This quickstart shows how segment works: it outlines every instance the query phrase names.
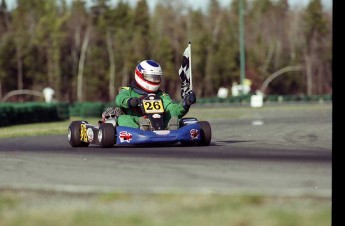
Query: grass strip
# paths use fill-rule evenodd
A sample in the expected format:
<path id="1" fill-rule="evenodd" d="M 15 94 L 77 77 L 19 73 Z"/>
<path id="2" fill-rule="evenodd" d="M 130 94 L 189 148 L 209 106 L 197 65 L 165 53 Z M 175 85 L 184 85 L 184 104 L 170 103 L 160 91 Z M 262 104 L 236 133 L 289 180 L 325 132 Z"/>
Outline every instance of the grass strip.
<path id="1" fill-rule="evenodd" d="M 135 225 L 144 226 L 159 226 L 164 225 L 168 226 L 185 225 L 210 226 L 208 225 L 227 226 L 318 226 L 331 225 L 331 208 L 329 199 L 311 197 L 265 196 L 249 194 L 183 194 L 179 193 L 159 194 L 133 194 L 116 192 L 112 193 L 75 193 L 44 191 L 3 189 L 0 194 L 0 226 L 34 226 L 38 225 L 61 226 L 100 226 L 116 225 L 129 226 Z"/>

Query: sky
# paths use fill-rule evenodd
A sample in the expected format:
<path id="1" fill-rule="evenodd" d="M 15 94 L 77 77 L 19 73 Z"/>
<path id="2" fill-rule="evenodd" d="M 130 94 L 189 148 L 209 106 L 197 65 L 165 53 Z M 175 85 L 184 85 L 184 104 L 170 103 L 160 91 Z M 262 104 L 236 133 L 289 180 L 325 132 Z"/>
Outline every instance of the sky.
<path id="1" fill-rule="evenodd" d="M 182 0 L 188 3 L 195 9 L 200 9 L 204 10 L 207 5 L 208 5 L 209 1 L 210 0 Z M 294 8 L 295 7 L 303 7 L 307 5 L 310 1 L 311 0 L 289 0 L 290 7 Z M 321 0 L 322 3 L 325 8 L 328 9 L 332 8 L 333 0 Z M 5 0 L 9 8 L 10 9 L 11 9 L 15 6 L 16 2 L 16 0 Z M 231 0 L 218 0 L 221 5 L 227 8 L 230 4 Z M 150 9 L 153 9 L 156 3 L 157 2 L 161 0 L 147 0 Z M 135 5 L 138 0 L 126 0 L 131 4 L 131 5 Z M 112 3 L 115 4 L 119 1 L 117 0 L 111 0 Z M 93 1 L 91 0 L 86 0 L 91 3 Z M 74 1 L 72 0 L 68 0 L 69 2 Z M 123 1 L 127 1 L 125 0 L 123 0 Z"/>
<path id="2" fill-rule="evenodd" d="M 182 0 L 187 2 L 189 2 L 188 3 L 196 8 L 196 9 L 199 8 L 203 9 L 204 8 L 208 5 L 209 1 L 210 0 Z M 291 7 L 298 6 L 305 6 L 311 1 L 309 0 L 289 0 L 290 5 Z M 322 3 L 324 7 L 332 7 L 333 0 L 321 0 Z M 227 7 L 230 5 L 231 0 L 218 0 L 221 5 Z M 148 3 L 150 7 L 153 7 L 156 3 L 156 2 L 160 0 L 147 0 Z M 139 0 L 126 0 L 134 4 Z M 111 1 L 117 2 L 117 0 L 113 0 Z"/>

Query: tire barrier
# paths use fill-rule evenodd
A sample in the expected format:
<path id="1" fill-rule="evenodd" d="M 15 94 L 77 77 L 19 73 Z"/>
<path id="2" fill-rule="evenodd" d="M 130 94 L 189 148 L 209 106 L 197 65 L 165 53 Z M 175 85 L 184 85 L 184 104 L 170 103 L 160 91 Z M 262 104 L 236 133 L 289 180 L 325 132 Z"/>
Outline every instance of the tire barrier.
<path id="1" fill-rule="evenodd" d="M 49 103 L 29 102 L 24 103 L 0 103 L 0 126 L 7 126 L 14 125 L 31 123 L 44 122 L 61 121 L 69 119 L 69 104 L 65 103 Z"/>

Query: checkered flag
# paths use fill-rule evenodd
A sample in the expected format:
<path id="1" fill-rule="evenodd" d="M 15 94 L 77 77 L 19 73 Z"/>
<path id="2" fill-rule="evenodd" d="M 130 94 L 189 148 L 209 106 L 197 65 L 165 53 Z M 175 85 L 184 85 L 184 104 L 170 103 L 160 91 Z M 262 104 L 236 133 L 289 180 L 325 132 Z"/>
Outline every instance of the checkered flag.
<path id="1" fill-rule="evenodd" d="M 181 82 L 181 96 L 183 100 L 187 94 L 192 91 L 192 77 L 191 58 L 191 42 L 189 42 L 188 46 L 185 50 L 183 54 L 183 57 L 181 66 L 179 70 L 179 75 Z"/>

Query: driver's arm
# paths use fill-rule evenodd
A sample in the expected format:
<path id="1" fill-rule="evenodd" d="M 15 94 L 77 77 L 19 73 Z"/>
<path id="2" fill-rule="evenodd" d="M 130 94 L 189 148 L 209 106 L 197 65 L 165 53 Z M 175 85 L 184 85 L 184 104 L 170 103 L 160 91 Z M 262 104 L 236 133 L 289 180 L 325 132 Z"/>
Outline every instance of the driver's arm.
<path id="1" fill-rule="evenodd" d="M 128 104 L 128 100 L 131 98 L 131 94 L 130 87 L 122 87 L 118 95 L 116 96 L 115 101 L 116 106 L 124 108 L 129 108 Z"/>
<path id="2" fill-rule="evenodd" d="M 169 111 L 172 116 L 177 116 L 175 117 L 181 118 L 187 114 L 188 112 L 189 111 L 184 108 L 182 103 L 174 103 L 173 101 L 168 94 L 164 93 L 161 96 L 161 97 L 163 100 L 164 107 L 166 111 Z"/>

